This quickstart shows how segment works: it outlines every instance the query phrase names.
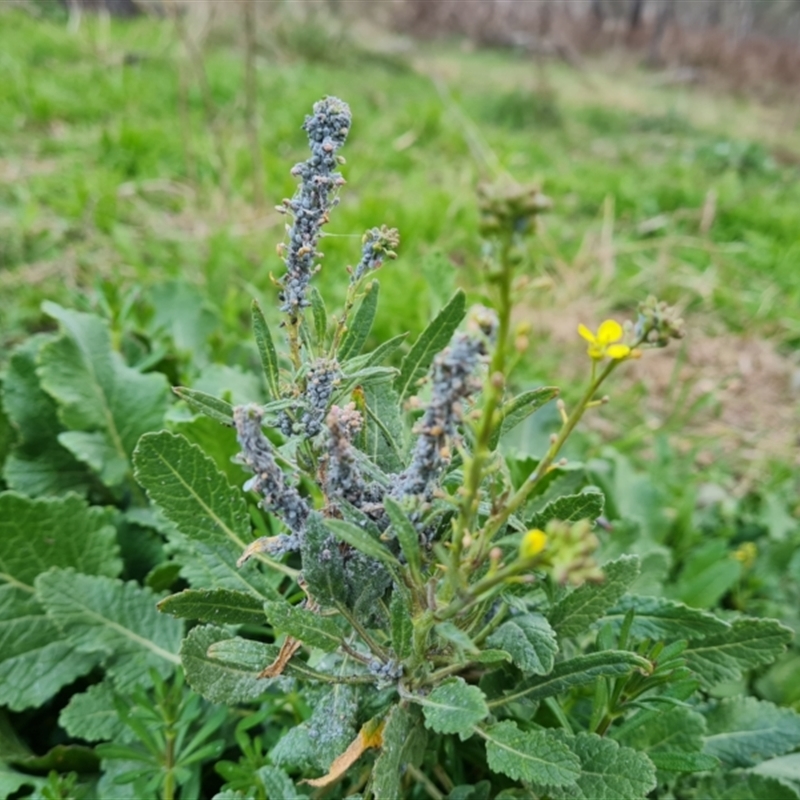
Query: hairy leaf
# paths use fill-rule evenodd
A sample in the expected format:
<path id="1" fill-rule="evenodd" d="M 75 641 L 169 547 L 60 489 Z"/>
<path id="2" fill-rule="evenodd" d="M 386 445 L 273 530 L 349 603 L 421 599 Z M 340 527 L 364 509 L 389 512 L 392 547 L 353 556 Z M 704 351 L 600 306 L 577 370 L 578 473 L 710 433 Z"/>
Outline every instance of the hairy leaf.
<path id="1" fill-rule="evenodd" d="M 575 636 L 587 630 L 589 626 L 603 615 L 607 609 L 617 603 L 631 584 L 639 574 L 640 562 L 636 556 L 623 556 L 602 566 L 605 580 L 601 583 L 586 583 L 574 590 L 554 606 L 548 614 L 550 623 L 560 637 L 568 637 Z"/>
<path id="2" fill-rule="evenodd" d="M 417 767 L 421 762 L 425 751 L 427 733 L 417 712 L 412 708 L 404 708 L 399 705 L 394 705 L 389 712 L 383 732 L 383 743 L 380 754 L 376 760 L 371 775 L 371 785 L 374 798 L 393 798 L 403 796 L 400 783 L 405 765 L 410 762 Z"/>
<path id="3" fill-rule="evenodd" d="M 58 402 L 60 419 L 71 434 L 60 437 L 62 442 L 79 460 L 88 464 L 108 486 L 113 486 L 122 482 L 130 471 L 130 457 L 140 436 L 161 426 L 168 403 L 169 390 L 165 377 L 157 373 L 145 375 L 127 366 L 113 349 L 107 323 L 95 316 L 65 309 L 53 303 L 45 302 L 42 309 L 61 323 L 65 335 L 41 348 L 39 372 L 42 387 Z"/>
<path id="4" fill-rule="evenodd" d="M 350 545 L 362 553 L 383 563 L 393 571 L 400 568 L 399 562 L 385 546 L 364 530 L 349 522 L 341 520 L 328 519 L 326 525 L 336 537 Z"/>
<path id="5" fill-rule="evenodd" d="M 126 583 L 103 576 L 90 576 L 77 573 L 72 569 L 53 569 L 37 577 L 35 582 L 37 597 L 66 637 L 83 652 L 103 654 L 105 667 L 118 688 L 123 690 L 148 680 L 147 669 L 154 668 L 164 675 L 168 675 L 180 661 L 177 655 L 183 629 L 181 623 L 157 612 L 153 593 L 133 582 Z"/>
<path id="6" fill-rule="evenodd" d="M 379 282 L 375 279 L 366 288 L 364 296 L 356 312 L 351 321 L 337 354 L 338 361 L 343 362 L 358 354 L 369 336 L 376 313 L 379 293 Z"/>
<path id="7" fill-rule="evenodd" d="M 791 630 L 783 626 L 775 620 L 742 618 L 734 620 L 729 630 L 706 639 L 693 641 L 684 654 L 687 664 L 696 674 L 704 686 L 711 687 L 720 682 L 739 678 L 743 672 L 760 665 L 770 663 L 784 651 L 792 636 Z"/>
<path id="8" fill-rule="evenodd" d="M 186 590 L 169 596 L 158 602 L 157 606 L 160 611 L 179 618 L 197 620 L 218 624 L 228 624 L 235 625 L 246 624 L 263 625 L 265 621 L 263 602 L 252 594 L 226 589 L 207 589 L 205 590 Z"/>
<path id="9" fill-rule="evenodd" d="M 574 687 L 593 683 L 600 677 L 619 677 L 629 674 L 637 667 L 648 668 L 650 663 L 636 654 L 626 651 L 608 650 L 579 656 L 557 664 L 548 675 L 532 677 L 518 684 L 502 697 L 490 702 L 490 708 L 525 698 L 532 701 L 560 694 Z"/>
<path id="10" fill-rule="evenodd" d="M 346 364 L 342 364 L 343 371 L 347 374 L 355 373 L 362 369 L 380 365 L 393 353 L 399 348 L 407 337 L 408 333 L 402 333 L 380 344 L 373 350 L 362 355 L 349 359 Z"/>
<path id="11" fill-rule="evenodd" d="M 800 800 L 800 789 L 774 779 L 756 774 L 736 771 L 732 772 L 719 771 L 704 779 L 698 784 L 696 797 L 706 800 Z"/>
<path id="12" fill-rule="evenodd" d="M 280 398 L 279 371 L 278 358 L 268 325 L 259 304 L 254 300 L 252 304 L 252 324 L 262 366 L 271 398 L 276 400 Z"/>
<path id="13" fill-rule="evenodd" d="M 57 437 L 64 429 L 58 418 L 56 402 L 41 388 L 36 370 L 39 349 L 54 338 L 48 335 L 38 335 L 30 338 L 12 353 L 3 382 L 3 403 L 10 422 L 17 434 L 17 440 L 5 462 L 3 476 L 10 488 L 31 496 L 65 493 L 71 491 L 85 494 L 90 484 L 91 477 L 85 465 L 81 463 L 64 447 L 59 443 Z"/>
<path id="14" fill-rule="evenodd" d="M 255 700 L 272 686 L 273 681 L 257 678 L 258 673 L 276 656 L 277 648 L 273 646 L 261 645 L 262 650 L 255 661 L 250 657 L 236 660 L 224 660 L 214 657 L 209 651 L 215 644 L 232 640 L 228 630 L 210 625 L 194 627 L 181 645 L 180 655 L 187 681 L 194 690 L 213 703 L 235 704 Z"/>
<path id="15" fill-rule="evenodd" d="M 233 426 L 233 407 L 230 403 L 201 391 L 184 387 L 174 387 L 173 391 L 179 398 L 183 399 L 192 410 L 202 414 L 226 426 Z"/>
<path id="16" fill-rule="evenodd" d="M 486 743 L 487 758 L 490 769 L 516 780 L 522 780 L 549 787 L 572 786 L 580 776 L 581 762 L 568 746 L 547 731 L 522 731 L 512 721 L 502 721 L 480 732 Z"/>
<path id="17" fill-rule="evenodd" d="M 791 784 L 800 794 L 800 753 L 794 753 L 789 755 L 781 756 L 764 761 L 752 768 L 751 771 L 767 778 L 771 778 Z"/>
<path id="18" fill-rule="evenodd" d="M 555 654 L 559 651 L 555 633 L 546 619 L 540 614 L 530 613 L 516 616 L 502 624 L 487 640 L 487 645 L 507 652 L 511 655 L 513 663 L 526 675 L 545 675 L 553 669 Z"/>
<path id="19" fill-rule="evenodd" d="M 322 350 L 326 346 L 327 323 L 327 313 L 324 301 L 318 289 L 312 285 L 309 292 L 314 325 L 315 337 L 318 349 Z"/>
<path id="20" fill-rule="evenodd" d="M 278 596 L 272 581 L 258 571 L 256 563 L 259 559 L 274 564 L 263 555 L 256 556 L 239 569 L 236 561 L 252 538 L 246 501 L 240 491 L 232 487 L 202 450 L 182 437 L 165 432 L 143 436 L 134 455 L 137 480 L 145 489 L 153 502 L 179 530 L 170 537 L 191 558 L 182 571 L 192 584 L 242 591 L 261 598 L 274 599 Z"/>
<path id="21" fill-rule="evenodd" d="M 530 520 L 529 526 L 544 529 L 548 522 L 552 520 L 560 520 L 566 522 L 575 522 L 585 519 L 593 521 L 602 515 L 605 502 L 605 496 L 601 490 L 593 486 L 587 486 L 580 493 L 561 497 L 550 502 Z"/>
<path id="22" fill-rule="evenodd" d="M 287 604 L 284 600 L 264 603 L 264 610 L 271 625 L 277 630 L 287 634 L 309 646 L 319 648 L 326 652 L 332 652 L 338 649 L 342 642 L 342 633 L 337 624 L 333 619 L 323 617 L 309 610 Z"/>
<path id="23" fill-rule="evenodd" d="M 335 606 L 339 603 L 348 604 L 349 594 L 346 579 L 344 560 L 338 542 L 327 528 L 324 520 L 319 512 L 312 512 L 308 517 L 306 532 L 302 545 L 303 575 L 311 595 L 321 604 L 327 606 Z"/>
<path id="24" fill-rule="evenodd" d="M 708 612 L 692 608 L 681 603 L 664 598 L 633 595 L 624 595 L 604 616 L 604 620 L 610 622 L 615 630 L 618 631 L 627 613 L 632 609 L 635 613 L 630 629 L 630 636 L 635 640 L 649 639 L 662 640 L 701 638 L 728 630 L 731 626 Z"/>
<path id="25" fill-rule="evenodd" d="M 412 575 L 416 578 L 421 578 L 421 554 L 418 532 L 405 513 L 399 503 L 387 495 L 384 500 L 384 506 L 392 525 L 393 530 L 408 564 Z"/>
<path id="26" fill-rule="evenodd" d="M 763 760 L 784 754 L 800 746 L 800 714 L 788 708 L 780 708 L 767 701 L 761 701 L 753 697 L 732 697 L 721 701 L 718 705 L 710 710 L 706 716 L 708 733 L 705 739 L 704 752 L 720 759 L 727 767 L 745 767 L 752 766 Z"/>
<path id="27" fill-rule="evenodd" d="M 572 738 L 560 731 L 554 732 L 580 758 L 580 773 L 576 780 L 577 788 L 553 789 L 552 796 L 557 799 L 598 800 L 643 800 L 656 786 L 656 776 L 654 766 L 647 756 L 627 747 L 620 747 L 615 741 L 592 734 L 581 733 Z"/>
<path id="28" fill-rule="evenodd" d="M 59 724 L 70 736 L 90 741 L 120 740 L 126 731 L 126 727 L 119 717 L 114 702 L 114 690 L 110 683 L 106 681 L 92 686 L 84 692 L 74 694 L 59 716 Z"/>
<path id="29" fill-rule="evenodd" d="M 415 392 L 417 382 L 425 376 L 434 358 L 449 342 L 465 314 L 465 294 L 459 289 L 452 298 L 420 335 L 402 362 L 400 372 L 394 383 L 394 388 L 403 401 Z"/>
<path id="30" fill-rule="evenodd" d="M 400 398 L 387 380 L 363 387 L 365 424 L 362 435 L 363 445 L 362 449 L 379 468 L 388 473 L 401 471 L 403 467 L 401 456 L 403 446 L 404 429 L 400 411 Z"/>
<path id="31" fill-rule="evenodd" d="M 401 591 L 395 591 L 392 595 L 390 607 L 392 646 L 397 657 L 401 660 L 406 658 L 412 653 L 413 623 L 407 601 Z"/>
<path id="32" fill-rule="evenodd" d="M 489 712 L 484 695 L 478 687 L 469 685 L 461 678 L 455 678 L 446 681 L 435 688 L 427 697 L 413 699 L 422 705 L 426 727 L 442 734 L 458 734 L 463 741 L 472 735 L 472 727 L 486 717 Z"/>
<path id="33" fill-rule="evenodd" d="M 495 428 L 490 441 L 490 449 L 496 448 L 501 436 L 508 433 L 548 402 L 558 396 L 560 390 L 555 387 L 543 387 L 526 391 L 506 402 L 501 409 L 501 424 Z"/>

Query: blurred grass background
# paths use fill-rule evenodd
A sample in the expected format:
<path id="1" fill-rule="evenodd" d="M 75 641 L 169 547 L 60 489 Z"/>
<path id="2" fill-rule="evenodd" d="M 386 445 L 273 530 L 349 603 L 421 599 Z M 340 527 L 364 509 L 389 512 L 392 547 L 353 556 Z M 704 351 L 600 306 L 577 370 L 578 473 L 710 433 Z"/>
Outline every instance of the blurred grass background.
<path id="1" fill-rule="evenodd" d="M 318 286 L 329 299 L 343 296 L 347 264 L 357 261 L 363 230 L 384 223 L 401 229 L 400 258 L 381 270 L 381 306 L 375 338 L 419 330 L 458 284 L 478 298 L 482 246 L 476 232 L 476 183 L 507 172 L 520 182 L 538 181 L 556 204 L 531 248 L 528 289 L 520 293 L 520 318 L 533 323 L 532 344 L 517 373 L 518 384 L 562 382 L 568 399 L 585 372 L 585 352 L 575 332 L 578 321 L 594 327 L 607 316 L 630 317 L 649 292 L 682 306 L 691 335 L 681 350 L 629 365 L 612 404 L 596 416 L 580 444 L 591 455 L 612 437 L 637 459 L 700 467 L 704 475 L 737 482 L 785 484 L 797 465 L 800 316 L 800 109 L 790 95 L 771 94 L 768 99 L 667 79 L 612 50 L 574 63 L 501 48 L 475 49 L 461 40 L 413 41 L 364 20 L 315 15 L 271 15 L 249 28 L 244 5 L 221 16 L 188 7 L 128 20 L 67 13 L 59 4 L 41 3 L 0 12 L 0 296 L 3 361 L 10 347 L 46 324 L 38 306 L 44 298 L 103 313 L 118 332 L 171 324 L 172 345 L 204 363 L 246 364 L 250 298 L 274 308 L 276 291 L 269 277 L 283 268 L 274 251 L 285 221 L 272 208 L 295 188 L 288 169 L 307 152 L 300 122 L 318 97 L 334 93 L 351 103 L 355 124 L 346 148 L 345 187 L 324 241 L 325 259 Z"/>

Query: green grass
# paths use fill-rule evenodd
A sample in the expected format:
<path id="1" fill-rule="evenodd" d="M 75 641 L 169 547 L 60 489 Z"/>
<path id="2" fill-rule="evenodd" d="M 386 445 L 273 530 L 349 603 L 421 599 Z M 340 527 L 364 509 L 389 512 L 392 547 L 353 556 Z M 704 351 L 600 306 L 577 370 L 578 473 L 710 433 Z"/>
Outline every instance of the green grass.
<path id="1" fill-rule="evenodd" d="M 20 12 L 6 12 L 0 30 L 0 140 L 0 329 L 5 346 L 46 324 L 38 306 L 44 298 L 104 311 L 121 330 L 126 319 L 146 320 L 159 312 L 151 287 L 176 278 L 199 287 L 206 312 L 217 324 L 209 358 L 230 363 L 242 358 L 239 343 L 247 330 L 250 297 L 258 296 L 267 310 L 276 304 L 270 273 L 281 274 L 275 251 L 284 220 L 271 207 L 294 190 L 288 166 L 305 157 L 305 140 L 297 122 L 323 94 L 338 94 L 352 105 L 355 126 L 345 149 L 347 185 L 329 227 L 320 285 L 326 296 L 341 297 L 346 280 L 345 265 L 358 259 L 362 230 L 384 222 L 401 230 L 400 258 L 383 269 L 378 337 L 419 330 L 457 282 L 470 290 L 482 265 L 474 187 L 502 171 L 521 181 L 539 180 L 556 203 L 543 236 L 531 249 L 538 290 L 522 299 L 532 308 L 546 308 L 563 299 L 589 298 L 598 313 L 628 314 L 650 291 L 682 306 L 695 326 L 767 338 L 788 352 L 800 342 L 800 169 L 781 164 L 771 153 L 800 155 L 800 136 L 790 112 L 694 88 L 656 87 L 646 73 L 605 63 L 578 70 L 556 63 L 540 67 L 502 52 L 470 53 L 442 45 L 417 49 L 410 63 L 370 52 L 318 28 L 282 28 L 263 45 L 258 64 L 261 151 L 266 208 L 255 208 L 244 112 L 242 55 L 229 30 L 216 31 L 204 55 L 214 121 L 209 124 L 197 75 L 181 55 L 180 42 L 168 21 L 149 19 L 107 25 L 85 16 L 77 33 L 68 31 L 63 20 L 34 19 Z M 574 347 L 538 350 L 521 379 L 547 380 L 562 359 L 584 358 L 577 340 Z M 701 232 L 702 210 L 712 193 L 716 198 L 712 225 Z M 188 88 L 182 113 L 181 73 Z"/>

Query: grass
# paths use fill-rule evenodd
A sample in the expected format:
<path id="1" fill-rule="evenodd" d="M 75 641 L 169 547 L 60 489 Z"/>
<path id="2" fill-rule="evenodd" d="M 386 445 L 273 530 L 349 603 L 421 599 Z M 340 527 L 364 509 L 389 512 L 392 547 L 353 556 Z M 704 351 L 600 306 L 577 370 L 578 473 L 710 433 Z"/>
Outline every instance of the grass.
<path id="1" fill-rule="evenodd" d="M 506 173 L 521 181 L 539 180 L 556 205 L 532 251 L 533 289 L 524 299 L 549 346 L 538 349 L 522 373 L 523 380 L 547 380 L 559 363 L 584 358 L 579 343 L 554 334 L 552 306 L 593 314 L 591 325 L 610 312 L 624 316 L 650 291 L 683 306 L 691 324 L 719 337 L 720 346 L 759 336 L 789 354 L 800 344 L 800 138 L 796 110 L 715 94 L 710 89 L 656 85 L 652 75 L 608 59 L 577 70 L 560 64 L 536 64 L 500 52 L 465 53 L 450 45 L 415 49 L 408 63 L 355 46 L 354 39 L 290 27 L 263 43 L 258 62 L 260 137 L 267 207 L 256 208 L 244 110 L 242 55 L 231 30 L 216 31 L 205 51 L 208 98 L 169 21 L 149 19 L 110 24 L 86 16 L 75 33 L 60 20 L 36 20 L 18 11 L 3 13 L 0 40 L 0 159 L 0 330 L 6 347 L 46 324 L 38 308 L 42 298 L 103 310 L 117 328 L 163 315 L 163 296 L 153 289 L 171 279 L 198 286 L 213 362 L 240 361 L 251 296 L 275 306 L 270 273 L 282 269 L 273 252 L 284 222 L 271 206 L 294 190 L 286 165 L 305 157 L 305 141 L 296 123 L 322 94 L 342 95 L 352 106 L 356 124 L 346 148 L 346 187 L 324 243 L 323 292 L 342 296 L 346 264 L 357 260 L 362 230 L 382 222 L 398 227 L 402 234 L 401 258 L 382 270 L 382 310 L 377 337 L 420 328 L 457 283 L 469 288 L 481 263 L 474 189 L 477 181 Z M 714 403 L 707 393 L 690 401 L 676 387 L 672 379 L 673 408 Z M 648 435 L 647 420 L 641 414 L 629 438 L 635 450 Z M 568 318 L 570 338 L 579 319 Z"/>

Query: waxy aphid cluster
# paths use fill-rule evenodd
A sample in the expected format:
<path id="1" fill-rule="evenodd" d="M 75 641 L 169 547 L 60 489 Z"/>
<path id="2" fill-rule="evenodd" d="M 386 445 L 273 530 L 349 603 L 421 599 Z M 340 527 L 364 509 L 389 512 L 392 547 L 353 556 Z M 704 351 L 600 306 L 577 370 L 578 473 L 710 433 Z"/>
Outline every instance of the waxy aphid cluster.
<path id="1" fill-rule="evenodd" d="M 345 180 L 336 169 L 339 163 L 336 151 L 344 144 L 351 125 L 351 113 L 348 105 L 337 98 L 328 97 L 315 103 L 312 115 L 307 116 L 303 126 L 307 134 L 312 155 L 309 159 L 296 165 L 291 172 L 302 180 L 292 200 L 284 200 L 279 210 L 292 214 L 293 223 L 289 229 L 285 258 L 286 272 L 281 283 L 281 310 L 288 313 L 294 321 L 309 303 L 305 295 L 319 254 L 317 250 L 322 225 L 328 221 L 328 213 L 335 203 L 335 194 Z"/>

